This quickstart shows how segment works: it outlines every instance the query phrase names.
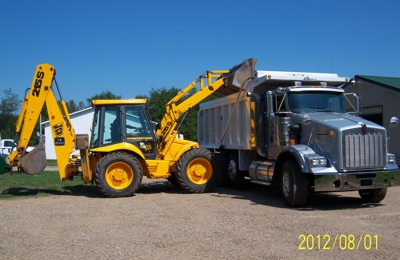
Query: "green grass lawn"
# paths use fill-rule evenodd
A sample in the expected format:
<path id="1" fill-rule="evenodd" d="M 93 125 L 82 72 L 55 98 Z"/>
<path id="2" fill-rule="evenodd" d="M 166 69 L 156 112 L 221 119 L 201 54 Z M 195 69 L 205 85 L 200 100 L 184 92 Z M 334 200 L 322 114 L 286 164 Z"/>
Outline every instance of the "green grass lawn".
<path id="1" fill-rule="evenodd" d="M 95 185 L 88 184 L 84 184 L 81 178 L 76 178 L 72 181 L 60 181 L 59 174 L 57 171 L 45 171 L 35 175 L 29 175 L 24 173 L 16 172 L 12 174 L 8 172 L 0 175 L 0 199 L 23 197 L 28 197 L 52 195 L 71 195 L 80 196 L 99 197 L 100 195 L 97 191 Z"/>
<path id="2" fill-rule="evenodd" d="M 47 164 L 45 165 L 50 166 L 57 166 L 57 161 L 55 160 L 47 160 Z"/>

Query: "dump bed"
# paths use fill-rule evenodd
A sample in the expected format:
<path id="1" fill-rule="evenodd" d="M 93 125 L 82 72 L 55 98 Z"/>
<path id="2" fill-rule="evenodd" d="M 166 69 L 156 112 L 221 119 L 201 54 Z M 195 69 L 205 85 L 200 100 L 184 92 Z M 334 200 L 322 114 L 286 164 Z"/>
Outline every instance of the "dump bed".
<path id="1" fill-rule="evenodd" d="M 220 89 L 229 90 L 220 98 L 212 101 L 201 103 L 198 116 L 198 141 L 201 147 L 216 149 L 222 146 L 226 149 L 233 149 L 250 150 L 254 141 L 252 134 L 250 98 L 246 96 L 245 92 L 254 92 L 263 95 L 270 90 L 275 90 L 279 87 L 291 86 L 295 86 L 296 82 L 301 82 L 302 85 L 321 85 L 323 82 L 330 86 L 339 86 L 349 81 L 348 78 L 340 77 L 336 74 L 330 73 L 289 72 L 279 71 L 259 71 L 254 71 L 254 78 L 244 85 L 244 91 L 240 92 L 240 88 L 229 84 L 229 80 L 226 87 Z M 239 98 L 239 100 L 236 106 L 234 105 Z"/>
<path id="2" fill-rule="evenodd" d="M 198 142 L 201 147 L 213 149 L 218 148 L 222 145 L 227 149 L 243 149 L 241 150 L 251 149 L 251 135 L 250 112 L 250 97 L 247 97 L 242 91 L 235 109 L 235 104 L 238 98 L 239 93 L 234 94 L 201 104 L 198 115 Z M 232 116 L 230 123 L 228 124 L 229 119 L 233 110 L 235 111 Z M 225 132 L 226 133 L 222 143 L 222 138 Z"/>

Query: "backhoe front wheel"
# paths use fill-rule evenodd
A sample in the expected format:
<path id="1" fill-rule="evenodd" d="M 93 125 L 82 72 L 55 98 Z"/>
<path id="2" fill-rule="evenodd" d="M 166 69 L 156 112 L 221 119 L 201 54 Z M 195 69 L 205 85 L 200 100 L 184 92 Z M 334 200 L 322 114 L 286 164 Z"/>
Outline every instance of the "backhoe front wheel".
<path id="1" fill-rule="evenodd" d="M 195 148 L 184 153 L 178 161 L 177 166 L 176 179 L 181 187 L 187 192 L 194 193 L 200 193 L 207 192 L 211 191 L 214 187 L 216 183 L 217 179 L 217 175 L 215 169 L 216 169 L 215 164 L 212 157 L 212 154 L 209 150 L 201 148 Z"/>
<path id="2" fill-rule="evenodd" d="M 143 176 L 141 165 L 137 158 L 132 155 L 126 153 L 116 152 L 107 155 L 101 158 L 97 164 L 94 177 L 97 188 L 105 197 L 124 197 L 133 196 L 141 184 Z"/>

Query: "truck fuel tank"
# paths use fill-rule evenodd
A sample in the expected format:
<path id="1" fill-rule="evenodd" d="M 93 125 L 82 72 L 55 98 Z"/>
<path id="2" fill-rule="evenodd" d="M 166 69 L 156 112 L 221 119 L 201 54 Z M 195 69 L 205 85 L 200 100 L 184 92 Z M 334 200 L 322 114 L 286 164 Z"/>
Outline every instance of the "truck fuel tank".
<path id="1" fill-rule="evenodd" d="M 252 180 L 256 180 L 266 182 L 271 182 L 272 180 L 273 175 L 274 171 L 274 163 L 266 161 L 253 161 L 249 168 L 249 175 Z"/>

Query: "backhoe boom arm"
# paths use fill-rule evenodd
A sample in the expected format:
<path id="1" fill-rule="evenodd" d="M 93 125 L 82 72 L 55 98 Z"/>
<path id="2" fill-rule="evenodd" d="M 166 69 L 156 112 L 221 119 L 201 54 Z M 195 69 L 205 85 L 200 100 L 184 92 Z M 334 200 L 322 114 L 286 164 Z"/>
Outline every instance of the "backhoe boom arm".
<path id="1" fill-rule="evenodd" d="M 24 99 L 20 113 L 17 122 L 14 141 L 17 145 L 16 149 L 7 157 L 7 161 L 10 166 L 17 166 L 25 172 L 29 174 L 36 174 L 42 171 L 46 165 L 46 156 L 42 139 L 39 144 L 34 150 L 29 153 L 25 152 L 39 118 L 41 112 L 44 106 L 46 106 L 48 113 L 52 135 L 54 139 L 57 162 L 59 167 L 60 177 L 62 180 L 69 179 L 72 172 L 78 171 L 77 167 L 72 166 L 69 160 L 70 153 L 74 151 L 75 142 L 75 133 L 71 123 L 65 101 L 61 100 L 59 104 L 53 92 L 52 87 L 53 80 L 56 72 L 53 66 L 46 64 L 39 64 L 36 69 L 30 91 Z"/>

